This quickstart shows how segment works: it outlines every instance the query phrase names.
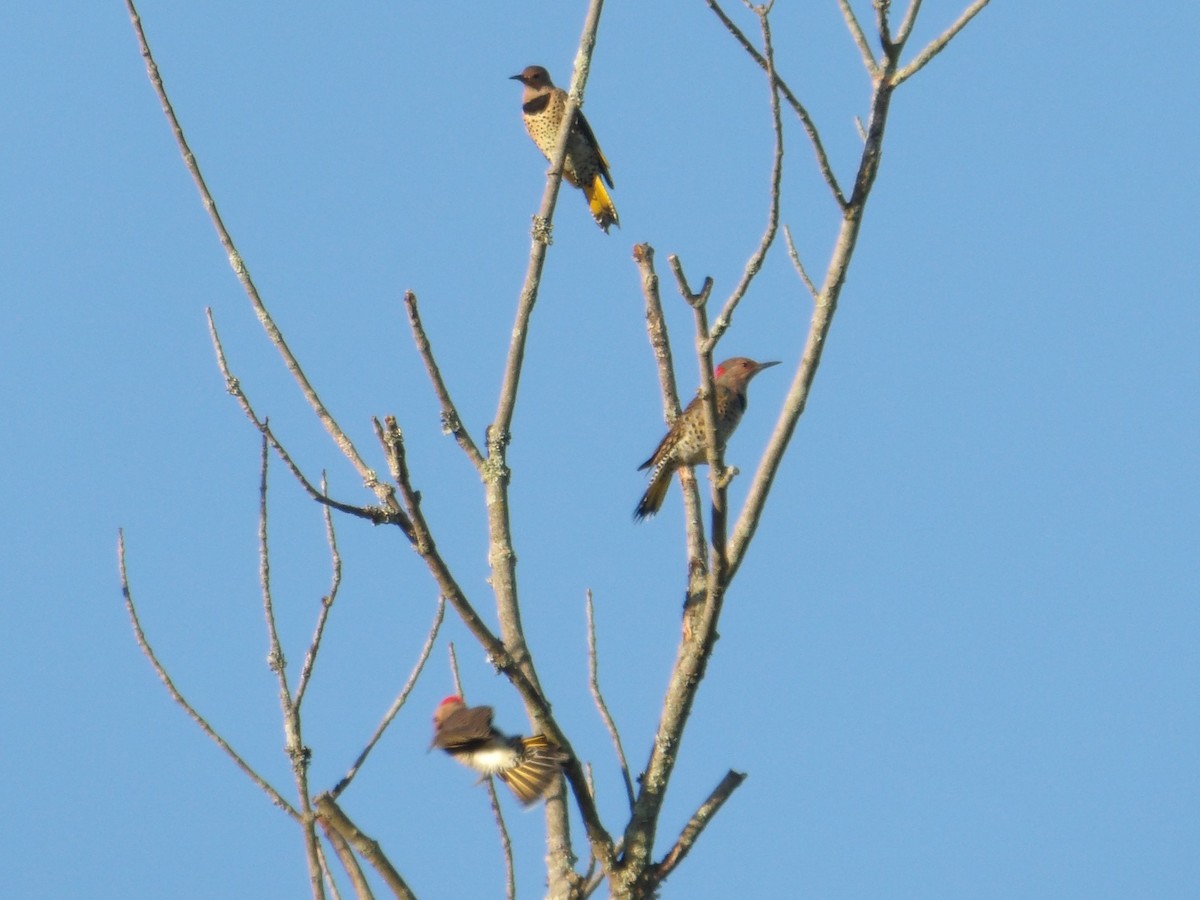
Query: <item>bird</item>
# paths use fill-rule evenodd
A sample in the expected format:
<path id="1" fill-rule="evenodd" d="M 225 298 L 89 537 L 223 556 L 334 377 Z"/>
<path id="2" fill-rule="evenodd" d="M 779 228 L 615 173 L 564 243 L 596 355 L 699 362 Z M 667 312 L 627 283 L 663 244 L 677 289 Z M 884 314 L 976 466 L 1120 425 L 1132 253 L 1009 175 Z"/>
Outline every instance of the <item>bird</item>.
<path id="1" fill-rule="evenodd" d="M 602 230 L 607 233 L 611 225 L 619 225 L 618 213 L 604 185 L 614 186 L 608 163 L 583 113 L 577 110 L 568 141 L 563 177 L 571 184 L 583 190 L 593 217 Z M 552 158 L 568 100 L 567 93 L 554 85 L 547 70 L 540 66 L 528 66 L 519 74 L 510 77 L 524 84 L 522 99 L 522 116 L 527 132 L 548 161 Z"/>
<path id="2" fill-rule="evenodd" d="M 650 483 L 634 512 L 634 520 L 641 521 L 656 514 L 661 508 L 673 474 L 680 466 L 691 466 L 707 462 L 707 436 L 703 406 L 698 396 L 693 399 L 671 427 L 649 459 L 639 466 L 639 470 L 652 469 Z M 719 445 L 723 446 L 737 428 L 748 403 L 748 384 L 755 375 L 780 361 L 759 362 L 743 357 L 735 357 L 720 363 L 714 371 L 716 421 Z"/>
<path id="3" fill-rule="evenodd" d="M 529 806 L 546 794 L 569 756 L 542 734 L 525 737 L 505 735 L 492 726 L 493 708 L 486 706 L 468 707 L 460 695 L 445 697 L 436 709 L 433 717 L 434 735 L 431 746 L 445 750 L 451 757 L 485 776 L 497 775 L 513 792 L 522 805 Z"/>

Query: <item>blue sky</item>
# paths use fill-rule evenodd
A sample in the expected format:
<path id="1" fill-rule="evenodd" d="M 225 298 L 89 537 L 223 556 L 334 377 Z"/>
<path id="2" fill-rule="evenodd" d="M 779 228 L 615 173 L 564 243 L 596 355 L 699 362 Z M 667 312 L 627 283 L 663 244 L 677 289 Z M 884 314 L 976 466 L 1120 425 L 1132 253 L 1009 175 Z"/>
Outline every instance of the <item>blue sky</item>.
<path id="1" fill-rule="evenodd" d="M 750 775 L 666 886 L 666 897 L 1196 896 L 1199 891 L 1200 451 L 1196 202 L 1193 53 L 1200 12 L 1112 3 L 1022 5 L 997 1 L 895 99 L 880 176 L 816 386 L 729 602 L 662 822 L 663 849 L 729 767 Z M 254 318 L 209 225 L 151 92 L 121 3 L 8 4 L 0 13 L 2 382 L 5 401 L 0 752 L 10 809 L 1 828 L 13 896 L 295 897 L 307 890 L 299 834 L 171 703 L 134 645 L 121 604 L 115 561 L 117 527 L 125 528 L 133 587 L 151 640 L 183 691 L 292 800 L 256 580 L 257 437 L 222 388 L 203 318 L 211 305 L 236 374 L 304 467 L 353 503 L 370 499 L 307 411 Z M 414 289 L 453 394 L 477 439 L 492 415 L 545 166 L 520 126 L 514 72 L 536 62 L 567 83 L 585 4 L 348 4 L 177 4 L 146 0 L 140 10 L 177 112 L 259 288 L 326 402 L 380 469 L 369 417 L 397 414 L 437 540 L 476 605 L 489 609 L 482 486 L 448 437 L 407 331 L 400 295 Z M 612 164 L 622 228 L 604 236 L 574 191 L 562 194 L 513 431 L 513 518 L 527 633 L 557 715 L 595 771 L 606 825 L 623 826 L 620 778 L 586 686 L 584 591 L 595 593 L 604 684 L 635 769 L 644 763 L 676 642 L 684 569 L 678 487 L 657 520 L 632 524 L 644 460 L 664 428 L 631 246 L 642 241 L 681 257 L 695 284 L 708 273 L 726 296 L 765 224 L 770 137 L 765 80 L 702 4 L 610 4 L 604 13 L 585 108 Z M 455 641 L 470 701 L 494 705 L 502 727 L 526 728 L 518 698 L 449 617 L 424 678 L 343 803 L 424 897 L 498 896 L 503 870 L 484 791 L 446 757 L 425 754 L 432 708 L 451 688 L 445 642 Z M 316 789 L 341 777 L 406 677 L 432 618 L 437 592 L 417 557 L 393 533 L 342 520 L 338 533 L 347 573 L 306 711 Z M 773 18 L 779 70 L 812 109 L 842 179 L 849 179 L 869 86 L 834 3 L 780 3 Z M 749 472 L 770 431 L 801 349 L 811 304 L 777 245 L 717 353 L 785 361 L 759 378 L 727 459 Z M 319 512 L 276 466 L 271 472 L 275 599 L 294 676 L 330 575 Z M 789 118 L 783 215 L 811 268 L 822 269 L 837 221 L 799 127 Z M 521 896 L 541 895 L 543 817 L 509 806 Z M 688 310 L 666 289 L 682 392 L 695 388 Z M 958 14 L 959 3 L 929 0 L 913 41 L 927 41 Z"/>

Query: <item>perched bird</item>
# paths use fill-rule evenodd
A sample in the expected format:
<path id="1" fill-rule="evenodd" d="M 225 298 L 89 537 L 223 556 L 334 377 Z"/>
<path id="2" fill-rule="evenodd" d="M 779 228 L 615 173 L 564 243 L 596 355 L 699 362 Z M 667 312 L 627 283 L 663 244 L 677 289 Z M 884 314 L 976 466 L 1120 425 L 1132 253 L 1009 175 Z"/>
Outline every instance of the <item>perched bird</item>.
<path id="1" fill-rule="evenodd" d="M 619 225 L 617 211 L 603 183 L 614 187 L 608 164 L 586 119 L 581 112 L 577 112 L 569 137 L 563 176 L 571 184 L 583 190 L 593 218 L 606 233 L 611 225 Z M 549 161 L 553 154 L 568 100 L 567 93 L 553 84 L 547 70 L 540 66 L 530 66 L 511 78 L 524 84 L 522 100 L 522 117 L 529 136 Z"/>
<path id="2" fill-rule="evenodd" d="M 660 510 L 673 474 L 682 465 L 692 466 L 707 462 L 707 437 L 703 405 L 698 397 L 692 400 L 675 422 L 650 458 L 640 466 L 639 470 L 652 469 L 650 484 L 634 512 L 634 520 L 642 520 L 655 514 Z M 761 371 L 779 363 L 775 361 L 760 363 L 748 358 L 736 357 L 724 361 L 716 367 L 714 384 L 718 444 L 723 446 L 738 426 L 748 402 L 747 391 L 750 380 Z"/>
<path id="3" fill-rule="evenodd" d="M 541 734 L 525 737 L 504 735 L 492 726 L 493 710 L 487 706 L 467 707 L 460 696 L 449 696 L 441 702 L 433 715 L 434 735 L 431 747 L 440 747 L 455 759 L 485 776 L 498 775 L 513 792 L 523 805 L 530 805 L 542 797 L 551 786 L 568 756 Z"/>

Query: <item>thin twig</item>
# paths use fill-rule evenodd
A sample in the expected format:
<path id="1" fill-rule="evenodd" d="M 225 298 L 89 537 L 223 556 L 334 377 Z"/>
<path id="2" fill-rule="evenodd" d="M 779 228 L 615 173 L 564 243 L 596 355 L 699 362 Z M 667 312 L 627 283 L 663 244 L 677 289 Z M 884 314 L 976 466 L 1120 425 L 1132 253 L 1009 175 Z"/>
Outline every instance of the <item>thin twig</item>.
<path id="1" fill-rule="evenodd" d="M 891 79 L 892 85 L 897 86 L 905 81 L 921 69 L 946 47 L 951 40 L 988 4 L 989 0 L 974 0 L 951 26 L 922 50 L 913 60 L 894 74 Z"/>
<path id="2" fill-rule="evenodd" d="M 275 675 L 279 686 L 279 696 L 285 720 L 290 716 L 292 704 L 291 694 L 286 678 L 286 660 L 279 639 L 274 612 L 270 578 L 270 565 L 268 535 L 268 481 L 269 445 L 264 435 L 261 440 L 260 465 L 258 538 L 260 587 L 269 645 L 268 666 Z"/>
<path id="3" fill-rule="evenodd" d="M 341 894 L 329 866 L 327 856 L 322 846 L 318 841 L 318 859 L 322 875 L 326 889 L 334 900 L 341 900 Z M 332 841 L 330 835 L 335 833 L 328 829 L 324 829 L 328 838 Z M 317 820 L 319 824 L 319 816 Z"/>
<path id="4" fill-rule="evenodd" d="M 295 820 L 300 821 L 302 815 L 264 779 L 220 736 L 200 713 L 188 702 L 176 687 L 150 646 L 142 628 L 135 606 L 126 568 L 124 535 L 122 529 L 118 534 L 118 559 L 121 587 L 127 613 L 129 617 L 137 644 L 150 663 L 171 697 L 201 729 L 235 764 L 248 777 L 269 797 L 274 804 Z"/>
<path id="5" fill-rule="evenodd" d="M 270 449 L 267 437 L 262 435 L 260 451 L 259 516 L 258 533 L 260 585 L 269 644 L 268 665 L 276 677 L 285 736 L 285 752 L 288 756 L 300 803 L 302 836 L 304 841 L 311 888 L 315 900 L 324 900 L 323 876 L 320 865 L 320 847 L 315 830 L 309 802 L 307 774 L 311 753 L 303 743 L 300 715 L 292 697 L 286 676 L 286 659 L 279 639 L 270 580 L 270 559 L 268 535 L 268 481 Z"/>
<path id="6" fill-rule="evenodd" d="M 512 845 L 501 808 L 495 786 L 495 779 L 489 776 L 485 780 L 492 810 L 497 826 L 502 849 L 506 876 L 506 900 L 514 900 L 516 894 L 515 873 L 512 852 Z"/>
<path id="7" fill-rule="evenodd" d="M 374 896 L 363 872 L 349 844 L 339 831 L 322 817 L 318 816 L 318 821 L 354 888 L 357 900 L 373 900 Z M 331 876 L 327 870 L 327 879 L 331 888 L 336 892 L 336 887 Z"/>
<path id="8" fill-rule="evenodd" d="M 417 298 L 414 292 L 410 290 L 404 293 L 404 302 L 413 336 L 416 345 L 441 406 L 442 424 L 443 432 L 453 436 L 477 470 L 482 471 L 485 461 L 462 421 L 443 379 L 433 354 L 430 342 L 420 317 Z"/>
<path id="9" fill-rule="evenodd" d="M 208 307 L 206 314 L 210 335 L 217 358 L 218 365 L 226 384 L 227 392 L 233 396 L 247 417 L 261 434 L 265 435 L 278 455 L 311 498 L 324 505 L 344 513 L 368 520 L 375 524 L 391 524 L 400 527 L 411 540 L 411 527 L 395 499 L 394 489 L 384 484 L 382 488 L 387 499 L 382 507 L 361 507 L 343 503 L 333 499 L 313 486 L 269 427 L 268 423 L 257 415 L 238 378 L 231 372 L 215 322 L 212 310 Z"/>
<path id="10" fill-rule="evenodd" d="M 895 40 L 897 44 L 903 46 L 907 41 L 910 36 L 920 11 L 922 0 L 910 0 L 909 5 L 904 18 L 899 29 L 897 30 Z"/>
<path id="11" fill-rule="evenodd" d="M 740 786 L 747 776 L 730 770 L 701 806 L 696 811 L 682 830 L 674 845 L 655 868 L 655 882 L 660 883 L 667 878 L 689 852 L 702 832 L 732 793 Z"/>
<path id="12" fill-rule="evenodd" d="M 864 65 L 872 78 L 876 77 L 880 69 L 880 64 L 875 58 L 865 34 L 855 14 L 849 4 L 848 0 L 838 0 L 838 4 L 852 37 L 862 56 Z"/>
<path id="13" fill-rule="evenodd" d="M 682 465 L 678 469 L 684 502 L 689 569 L 693 582 L 702 571 L 707 573 L 705 531 L 698 485 L 693 466 Z M 670 254 L 668 261 L 681 295 L 694 313 L 698 310 L 704 313 L 714 285 L 712 276 L 706 276 L 700 290 L 696 293 L 691 290 L 680 259 L 676 254 Z M 696 345 L 701 372 L 697 396 L 712 396 L 712 346 L 706 341 L 701 341 Z M 692 602 L 693 593 L 689 587 L 685 608 Z M 704 359 L 708 359 L 708 377 L 704 375 Z M 709 334 L 705 320 L 705 338 Z"/>
<path id="14" fill-rule="evenodd" d="M 705 424 L 706 452 L 711 487 L 712 515 L 712 539 L 714 561 L 724 556 L 725 490 L 726 479 L 723 458 L 723 447 L 720 442 L 717 425 L 716 396 L 712 354 L 713 342 L 708 339 L 709 333 L 706 304 L 712 284 L 711 279 L 706 279 L 704 287 L 699 295 L 688 297 L 694 316 L 696 335 L 696 352 L 700 378 L 699 396 Z M 677 257 L 670 258 L 682 292 L 690 294 Z M 689 605 L 693 597 L 689 590 Z M 697 528 L 696 533 L 702 535 L 703 531 Z"/>
<path id="15" fill-rule="evenodd" d="M 415 896 L 397 871 L 382 851 L 378 843 L 360 831 L 341 809 L 332 796 L 326 793 L 315 797 L 316 810 L 324 826 L 334 829 L 349 843 L 368 864 L 372 866 L 396 896 L 405 900 L 415 900 Z"/>
<path id="16" fill-rule="evenodd" d="M 789 227 L 785 225 L 784 230 L 785 238 L 792 263 L 802 281 L 814 300 L 819 299 L 819 290 L 812 281 L 804 267 L 794 243 Z"/>
<path id="17" fill-rule="evenodd" d="M 298 711 L 302 704 L 313 670 L 327 621 L 340 587 L 342 572 L 342 562 L 337 544 L 331 511 L 328 506 L 324 506 L 322 511 L 325 524 L 327 543 L 330 549 L 332 574 L 330 590 L 322 599 L 314 634 L 305 656 L 297 686 L 295 698 L 295 706 Z M 322 478 L 322 492 L 327 493 L 328 485 L 324 472 Z"/>
<path id="18" fill-rule="evenodd" d="M 647 243 L 634 245 L 633 256 L 641 277 L 643 294 L 645 300 L 647 329 L 651 347 L 657 364 L 663 400 L 664 418 L 668 425 L 672 424 L 681 412 L 675 379 L 669 338 L 661 303 L 658 277 L 654 268 L 654 248 Z"/>
<path id="19" fill-rule="evenodd" d="M 365 486 L 374 492 L 380 501 L 386 505 L 386 493 L 376 474 L 364 461 L 349 438 L 322 402 L 283 337 L 262 300 L 245 263 L 222 219 L 215 201 L 203 177 L 170 101 L 143 29 L 140 17 L 132 0 L 126 0 L 126 6 L 152 86 L 159 100 L 185 164 L 200 194 L 202 201 L 230 263 L 270 341 L 276 348 L 307 401 L 335 443 L 363 480 Z"/>
<path id="20" fill-rule="evenodd" d="M 814 151 L 818 167 L 838 206 L 843 209 L 847 202 L 832 168 L 830 161 L 815 123 L 807 109 L 793 92 L 784 80 L 776 72 L 775 81 L 776 85 L 800 120 Z M 708 5 L 718 17 L 733 37 L 763 70 L 767 72 L 767 61 L 741 30 L 724 11 L 715 0 L 706 0 Z"/>
<path id="21" fill-rule="evenodd" d="M 731 324 L 734 311 L 746 293 L 753 279 L 758 273 L 775 238 L 779 223 L 784 150 L 784 141 L 771 31 L 769 21 L 769 7 L 756 7 L 755 12 L 759 19 L 763 42 L 763 53 L 770 94 L 770 107 L 774 140 L 772 169 L 771 173 L 768 221 L 758 246 L 748 261 L 741 278 L 712 325 L 706 350 L 709 354 Z"/>
<path id="22" fill-rule="evenodd" d="M 465 694 L 462 687 L 460 672 L 458 666 L 455 645 L 451 640 L 448 645 L 448 659 L 454 685 L 454 691 L 456 696 L 465 701 Z"/>
<path id="23" fill-rule="evenodd" d="M 596 870 L 597 862 L 595 855 L 589 849 L 588 864 L 584 872 L 580 874 L 580 882 L 585 885 L 592 877 Z M 594 772 L 592 764 L 590 762 L 584 765 L 585 776 L 588 788 L 591 793 L 595 796 L 595 789 Z"/>
<path id="24" fill-rule="evenodd" d="M 420 675 L 434 645 L 444 617 L 445 599 L 439 596 L 434 619 L 418 657 L 408 678 L 369 740 L 348 771 L 329 793 L 335 800 L 347 788 L 387 728 L 403 706 Z"/>
<path id="25" fill-rule="evenodd" d="M 624 781 L 631 812 L 635 801 L 634 791 L 629 768 L 618 729 L 603 697 L 598 678 L 598 654 L 596 640 L 594 613 L 594 605 L 592 592 L 589 588 L 586 592 L 587 635 L 589 670 L 589 687 L 594 701 L 613 742 Z"/>
<path id="26" fill-rule="evenodd" d="M 685 302 L 692 308 L 702 307 L 706 305 L 710 297 L 714 283 L 711 276 L 706 276 L 699 292 L 692 292 L 680 259 L 677 255 L 673 254 L 668 257 L 668 261 L 676 280 L 678 289 Z"/>

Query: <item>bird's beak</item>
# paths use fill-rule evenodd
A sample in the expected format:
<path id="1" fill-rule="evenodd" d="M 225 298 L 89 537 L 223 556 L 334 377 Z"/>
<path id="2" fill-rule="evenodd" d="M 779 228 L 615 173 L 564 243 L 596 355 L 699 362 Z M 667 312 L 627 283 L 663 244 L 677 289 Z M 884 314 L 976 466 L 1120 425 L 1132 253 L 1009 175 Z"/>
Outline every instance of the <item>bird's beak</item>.
<path id="1" fill-rule="evenodd" d="M 511 76 L 510 75 L 509 80 L 514 80 L 523 81 L 523 75 L 519 74 L 517 75 Z"/>
<path id="2" fill-rule="evenodd" d="M 766 362 L 759 363 L 757 369 L 755 370 L 755 374 L 767 368 L 780 364 L 781 361 L 770 361 Z"/>

